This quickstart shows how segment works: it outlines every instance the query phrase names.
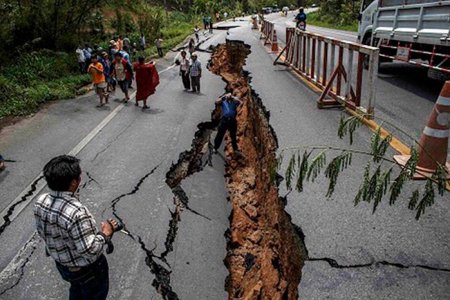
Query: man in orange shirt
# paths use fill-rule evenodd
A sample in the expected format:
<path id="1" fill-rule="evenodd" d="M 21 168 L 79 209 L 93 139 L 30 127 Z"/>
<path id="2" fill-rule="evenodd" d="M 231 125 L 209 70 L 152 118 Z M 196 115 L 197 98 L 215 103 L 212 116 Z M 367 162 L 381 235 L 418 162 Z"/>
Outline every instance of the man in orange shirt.
<path id="1" fill-rule="evenodd" d="M 91 64 L 90 64 L 88 69 L 88 73 L 90 73 L 92 77 L 92 81 L 96 92 L 99 97 L 100 103 L 97 107 L 101 107 L 108 103 L 108 99 L 109 95 L 106 90 L 107 86 L 106 79 L 104 75 L 104 70 L 103 66 L 99 61 L 98 63 L 98 58 L 96 53 L 94 53 L 91 58 Z"/>

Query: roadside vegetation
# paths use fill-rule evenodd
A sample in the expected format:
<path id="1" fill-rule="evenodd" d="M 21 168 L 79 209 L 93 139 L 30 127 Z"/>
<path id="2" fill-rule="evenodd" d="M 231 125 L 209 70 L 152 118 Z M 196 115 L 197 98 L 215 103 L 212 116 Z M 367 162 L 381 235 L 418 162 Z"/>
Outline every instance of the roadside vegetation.
<path id="1" fill-rule="evenodd" d="M 343 0 L 328 0 L 326 1 L 319 1 L 321 2 L 308 1 L 308 4 L 315 3 L 320 3 L 320 7 L 318 11 L 308 14 L 307 24 L 328 28 L 337 29 L 356 32 L 358 29 L 358 17 L 361 1 Z"/>
<path id="2" fill-rule="evenodd" d="M 182 0 L 151 1 L 147 0 L 101 0 L 97 1 L 87 0 L 72 1 L 66 0 L 18 1 L 0 0 L 0 32 L 2 64 L 0 66 L 0 120 L 8 116 L 20 116 L 35 112 L 41 104 L 48 101 L 71 98 L 87 89 L 80 89 L 89 83 L 89 76 L 78 71 L 75 50 L 77 46 L 85 43 L 96 44 L 107 50 L 107 42 L 119 34 L 129 37 L 132 43 L 138 42 L 141 32 L 145 34 L 148 48 L 139 54 L 151 58 L 156 57 L 157 52 L 153 42 L 158 36 L 163 38 L 163 48 L 166 52 L 182 42 L 192 31 L 195 24 L 202 25 L 201 19 L 205 14 L 214 17 L 216 12 L 222 16 L 225 11 L 229 17 L 240 16 L 244 13 L 255 13 L 265 6 L 280 5 L 278 6 L 294 5 L 298 1 L 246 0 L 242 1 Z"/>

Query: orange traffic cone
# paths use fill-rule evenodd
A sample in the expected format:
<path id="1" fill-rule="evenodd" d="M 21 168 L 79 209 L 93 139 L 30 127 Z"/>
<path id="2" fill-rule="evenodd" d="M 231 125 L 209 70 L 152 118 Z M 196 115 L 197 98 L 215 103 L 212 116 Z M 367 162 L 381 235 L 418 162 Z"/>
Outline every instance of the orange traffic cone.
<path id="1" fill-rule="evenodd" d="M 438 164 L 446 166 L 447 170 L 450 171 L 450 163 L 446 163 L 447 159 L 450 122 L 450 81 L 446 81 L 442 90 L 429 117 L 428 123 L 424 130 L 419 143 L 419 158 L 417 166 L 417 170 L 420 174 L 416 173 L 414 176 L 415 179 L 423 179 L 431 175 L 436 171 Z M 410 156 L 398 155 L 394 157 L 395 161 L 404 166 L 409 158 Z"/>
<path id="2" fill-rule="evenodd" d="M 275 28 L 273 31 L 272 44 L 272 52 L 278 52 L 278 49 L 277 36 Z"/>

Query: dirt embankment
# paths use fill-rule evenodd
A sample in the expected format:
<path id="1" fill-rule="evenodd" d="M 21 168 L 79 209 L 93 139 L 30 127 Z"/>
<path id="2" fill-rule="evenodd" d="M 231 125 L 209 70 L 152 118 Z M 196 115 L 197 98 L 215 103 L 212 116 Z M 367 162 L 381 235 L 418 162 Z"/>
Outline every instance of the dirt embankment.
<path id="1" fill-rule="evenodd" d="M 230 273 L 226 285 L 230 299 L 297 299 L 300 279 L 305 256 L 303 251 L 302 242 L 289 216 L 284 209 L 285 204 L 278 194 L 278 188 L 271 178 L 271 169 L 276 160 L 277 140 L 274 132 L 269 123 L 269 115 L 258 96 L 250 88 L 248 75 L 243 70 L 246 58 L 250 52 L 249 47 L 239 42 L 228 42 L 217 47 L 212 55 L 210 70 L 224 79 L 231 90 L 244 101 L 238 115 L 238 145 L 245 158 L 239 161 L 229 160 L 226 170 L 227 186 L 229 191 L 232 208 L 230 219 L 230 228 L 226 235 L 228 239 L 226 265 Z M 225 154 L 230 158 L 232 151 L 228 138 Z"/>

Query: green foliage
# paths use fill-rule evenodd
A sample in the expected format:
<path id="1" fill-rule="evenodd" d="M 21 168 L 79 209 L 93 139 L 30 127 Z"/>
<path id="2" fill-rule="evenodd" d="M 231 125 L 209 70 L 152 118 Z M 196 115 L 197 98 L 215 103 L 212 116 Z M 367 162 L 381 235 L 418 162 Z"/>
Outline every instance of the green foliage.
<path id="1" fill-rule="evenodd" d="M 49 101 L 74 97 L 78 89 L 90 81 L 88 74 L 79 74 L 75 58 L 65 53 L 57 53 L 49 51 L 42 51 L 23 55 L 15 64 L 11 64 L 0 69 L 0 117 L 24 115 L 31 113 L 37 110 L 40 104 Z"/>
<path id="2" fill-rule="evenodd" d="M 358 30 L 358 22 L 356 17 L 350 20 L 349 23 L 345 23 L 341 20 L 346 20 L 335 16 L 337 14 L 331 15 L 324 15 L 319 12 L 313 12 L 307 14 L 307 24 L 322 27 L 343 30 L 357 32 Z"/>
<path id="3" fill-rule="evenodd" d="M 378 127 L 376 133 L 372 135 L 371 144 L 371 153 L 373 157 L 373 161 L 376 163 L 380 162 L 384 156 L 392 140 L 392 136 L 390 135 L 383 139 L 381 136 L 381 127 Z"/>
<path id="4" fill-rule="evenodd" d="M 372 159 L 366 164 L 361 184 L 353 201 L 355 206 L 362 202 L 373 203 L 372 212 L 375 213 L 384 196 L 389 193 L 389 205 L 394 205 L 402 192 L 404 186 L 414 178 L 415 174 L 422 174 L 417 167 L 419 156 L 417 150 L 412 146 L 410 150 L 410 158 L 404 166 L 400 168 L 398 175 L 392 180 L 395 169 L 396 161 L 386 157 L 386 153 L 392 139 L 391 135 L 382 138 L 381 128 L 378 128 L 372 135 L 370 147 L 367 151 L 352 149 L 347 149 L 329 146 L 309 146 L 296 148 L 294 153 L 290 157 L 285 174 L 286 189 L 291 190 L 295 179 L 295 189 L 299 192 L 303 191 L 305 179 L 314 182 L 324 169 L 324 176 L 329 182 L 326 197 L 331 197 L 334 193 L 339 175 L 351 165 L 353 154 L 368 156 Z M 415 190 L 410 197 L 408 203 L 408 208 L 417 212 L 415 218 L 419 219 L 428 208 L 434 204 L 436 186 L 439 194 L 443 196 L 446 191 L 448 171 L 440 164 L 435 173 L 427 179 L 422 197 L 419 190 Z M 343 119 L 339 121 L 338 135 L 341 139 L 348 135 L 350 136 L 350 144 L 354 141 L 352 136 L 361 123 L 361 117 L 356 116 Z M 326 153 L 340 151 L 340 153 L 327 164 Z M 282 157 L 285 151 L 294 149 L 287 149 L 282 151 L 274 168 L 281 169 Z M 311 161 L 310 157 L 315 151 L 320 151 Z M 391 163 L 390 167 L 384 169 L 384 163 Z M 299 149 L 306 149 L 301 157 Z"/>
<path id="5" fill-rule="evenodd" d="M 326 165 L 326 150 L 322 150 L 312 161 L 309 165 L 310 165 L 309 169 L 307 173 L 307 180 L 311 180 L 313 183 L 315 180 L 321 172 L 322 168 Z"/>
<path id="6" fill-rule="evenodd" d="M 351 166 L 352 158 L 352 153 L 347 151 L 343 151 L 342 153 L 334 158 L 326 168 L 325 173 L 325 177 L 329 179 L 329 185 L 328 190 L 326 195 L 327 197 L 331 197 L 334 192 L 337 181 L 338 176 L 343 170 L 347 169 L 350 164 Z"/>
<path id="7" fill-rule="evenodd" d="M 342 140 L 344 136 L 348 135 L 349 137 L 349 142 L 351 146 L 353 143 L 353 135 L 357 128 L 359 128 L 362 124 L 360 116 L 353 116 L 348 118 L 344 118 L 344 116 L 341 116 L 341 117 L 338 130 L 338 137 Z"/>

